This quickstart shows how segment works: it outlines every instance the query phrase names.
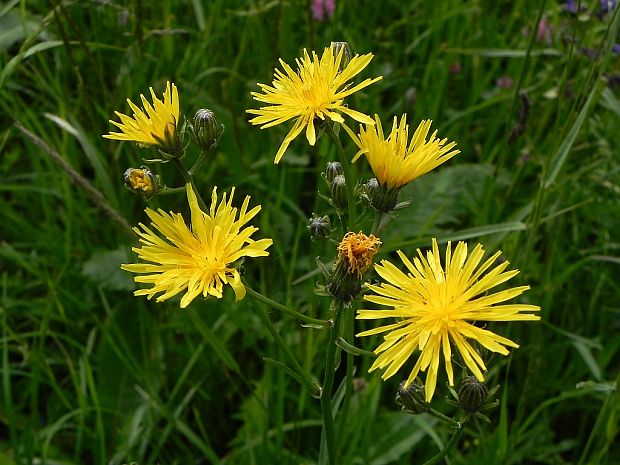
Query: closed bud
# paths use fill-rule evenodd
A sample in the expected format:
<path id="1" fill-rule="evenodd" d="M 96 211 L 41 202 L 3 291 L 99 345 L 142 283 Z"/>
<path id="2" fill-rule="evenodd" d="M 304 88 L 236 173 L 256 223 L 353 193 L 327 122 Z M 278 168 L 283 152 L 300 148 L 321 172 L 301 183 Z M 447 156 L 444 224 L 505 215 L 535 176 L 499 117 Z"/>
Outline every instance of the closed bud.
<path id="1" fill-rule="evenodd" d="M 208 109 L 199 109 L 196 113 L 194 119 L 191 134 L 194 140 L 201 148 L 204 152 L 210 150 L 216 146 L 219 139 L 224 130 L 224 126 L 219 123 L 214 113 Z"/>
<path id="2" fill-rule="evenodd" d="M 124 176 L 125 185 L 133 192 L 139 194 L 148 200 L 156 194 L 159 189 L 159 177 L 155 175 L 147 168 L 142 167 L 140 168 L 130 168 L 125 171 Z"/>
<path id="3" fill-rule="evenodd" d="M 338 175 L 333 178 L 330 189 L 331 191 L 331 198 L 334 206 L 339 209 L 343 210 L 347 208 L 348 205 L 346 181 L 344 175 Z"/>
<path id="4" fill-rule="evenodd" d="M 369 197 L 374 197 L 379 189 L 380 191 L 380 186 L 378 180 L 375 178 L 370 178 L 364 186 L 365 191 Z"/>
<path id="5" fill-rule="evenodd" d="M 394 210 L 398 200 L 398 196 L 399 188 L 388 188 L 387 185 L 381 185 L 376 178 L 371 178 L 363 187 L 363 194 L 367 197 L 370 204 L 377 211 L 384 213 Z"/>
<path id="6" fill-rule="evenodd" d="M 344 42 L 332 42 L 332 46 L 336 57 L 342 52 L 342 57 L 339 64 L 339 72 L 346 68 L 350 61 L 353 55 L 350 47 L 348 43 L 343 41 Z"/>
<path id="7" fill-rule="evenodd" d="M 414 414 L 418 414 L 428 412 L 431 408 L 429 403 L 425 399 L 425 395 L 424 386 L 417 380 L 407 385 L 404 382 L 400 384 L 396 398 L 396 403 L 401 406 L 403 411 Z"/>
<path id="8" fill-rule="evenodd" d="M 322 174 L 323 177 L 330 186 L 336 176 L 344 174 L 343 169 L 341 163 L 337 162 L 327 162 L 325 170 Z"/>
<path id="9" fill-rule="evenodd" d="M 335 266 L 333 271 L 325 287 L 327 293 L 335 299 L 346 304 L 354 300 L 361 290 L 362 281 L 362 277 L 355 273 L 350 273 L 345 263 L 338 261 Z"/>
<path id="10" fill-rule="evenodd" d="M 458 394 L 459 403 L 462 409 L 469 413 L 474 413 L 478 411 L 478 409 L 484 405 L 487 399 L 488 389 L 485 383 L 478 381 L 474 376 L 468 376 L 463 379 L 459 387 Z"/>
<path id="11" fill-rule="evenodd" d="M 329 216 L 325 215 L 321 217 L 317 216 L 313 213 L 312 217 L 308 221 L 308 225 L 307 227 L 313 240 L 322 239 L 328 239 L 331 232 L 331 224 Z"/>

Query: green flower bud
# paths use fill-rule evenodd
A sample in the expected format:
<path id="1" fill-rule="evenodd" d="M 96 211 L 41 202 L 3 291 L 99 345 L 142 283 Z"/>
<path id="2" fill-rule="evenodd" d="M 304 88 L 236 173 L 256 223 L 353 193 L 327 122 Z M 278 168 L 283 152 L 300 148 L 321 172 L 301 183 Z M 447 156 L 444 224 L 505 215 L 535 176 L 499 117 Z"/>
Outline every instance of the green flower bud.
<path id="1" fill-rule="evenodd" d="M 316 216 L 313 212 L 312 216 L 308 221 L 308 225 L 307 227 L 313 240 L 320 239 L 328 239 L 331 232 L 331 224 L 329 216 L 326 215 L 321 217 Z"/>
<path id="2" fill-rule="evenodd" d="M 397 404 L 401 406 L 403 411 L 414 414 L 418 414 L 428 412 L 430 409 L 430 404 L 425 399 L 425 395 L 424 386 L 416 380 L 405 387 L 404 382 L 400 384 L 397 395 L 395 400 Z"/>
<path id="3" fill-rule="evenodd" d="M 376 178 L 371 178 L 364 186 L 364 193 L 368 198 L 371 206 L 376 210 L 383 213 L 386 213 L 393 210 L 397 203 L 399 188 L 388 188 L 387 185 L 381 185 Z"/>
<path id="4" fill-rule="evenodd" d="M 199 109 L 196 113 L 194 118 L 192 130 L 190 132 L 195 142 L 201 147 L 203 151 L 208 151 L 212 149 L 216 146 L 219 139 L 224 130 L 224 126 L 218 122 L 214 113 L 208 109 Z"/>
<path id="5" fill-rule="evenodd" d="M 342 49 L 342 57 L 340 62 L 339 69 L 341 71 L 346 68 L 350 61 L 353 55 L 350 47 L 347 42 L 332 42 L 332 46 L 334 51 L 334 56 L 335 54 L 336 58 Z"/>
<path id="6" fill-rule="evenodd" d="M 469 413 L 475 413 L 482 406 L 483 406 L 487 398 L 488 392 L 488 388 L 484 383 L 479 381 L 474 376 L 466 376 L 461 382 L 458 392 L 459 403 L 462 409 Z"/>
<path id="7" fill-rule="evenodd" d="M 338 261 L 329 280 L 326 285 L 326 291 L 334 298 L 344 303 L 348 303 L 355 299 L 361 290 L 362 281 L 362 277 L 355 273 L 350 273 L 347 264 L 341 261 Z"/>
<path id="8" fill-rule="evenodd" d="M 333 204 L 336 208 L 343 210 L 347 208 L 348 204 L 347 195 L 346 181 L 344 175 L 336 175 L 332 181 L 330 191 L 331 189 L 331 196 Z"/>
<path id="9" fill-rule="evenodd" d="M 343 169 L 341 163 L 337 162 L 328 162 L 326 166 L 325 170 L 322 174 L 323 177 L 330 186 L 336 176 L 344 174 Z"/>

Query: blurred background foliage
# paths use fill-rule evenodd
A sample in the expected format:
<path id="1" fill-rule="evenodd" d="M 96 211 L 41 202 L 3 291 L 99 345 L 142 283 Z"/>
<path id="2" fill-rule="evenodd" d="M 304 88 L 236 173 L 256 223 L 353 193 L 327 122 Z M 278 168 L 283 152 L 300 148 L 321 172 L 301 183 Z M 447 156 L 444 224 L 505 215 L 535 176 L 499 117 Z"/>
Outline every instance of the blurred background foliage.
<path id="1" fill-rule="evenodd" d="M 521 300 L 542 305 L 542 322 L 503 327 L 522 347 L 509 357 L 494 357 L 489 374 L 489 385 L 501 384 L 499 408 L 491 414 L 492 425 L 468 426 L 463 440 L 449 457 L 452 464 L 619 464 L 617 439 L 620 399 L 617 388 L 620 347 L 619 239 L 620 185 L 618 138 L 620 131 L 618 9 L 612 1 L 407 1 L 337 0 L 333 16 L 315 20 L 308 0 L 74 1 L 11 1 L 0 2 L 0 464 L 158 464 L 319 464 L 320 405 L 267 358 L 285 360 L 254 314 L 258 304 L 250 298 L 236 304 L 230 292 L 221 300 L 198 301 L 182 312 L 175 301 L 158 304 L 131 296 L 135 284 L 118 264 L 133 260 L 127 225 L 145 221 L 144 202 L 123 188 L 122 172 L 154 154 L 133 145 L 103 139 L 114 111 L 129 112 L 125 98 L 135 101 L 152 86 L 159 93 L 169 79 L 179 86 L 182 110 L 189 119 L 199 107 L 211 108 L 226 127 L 217 150 L 195 179 L 204 193 L 233 186 L 264 207 L 258 220 L 262 235 L 275 239 L 269 258 L 247 263 L 246 279 L 266 295 L 316 317 L 327 317 L 327 306 L 312 293 L 318 280 L 314 258 L 333 259 L 333 243 L 310 243 L 306 227 L 310 213 L 333 214 L 332 208 L 315 194 L 326 189 L 318 174 L 335 154 L 324 139 L 312 149 L 299 137 L 278 167 L 271 164 L 286 127 L 262 131 L 249 125 L 245 109 L 258 107 L 250 95 L 257 82 L 270 83 L 279 57 L 291 64 L 305 49 L 320 51 L 332 41 L 348 41 L 355 53 L 372 53 L 376 56 L 360 78 L 382 75 L 383 80 L 352 96 L 349 105 L 368 114 L 379 113 L 386 127 L 392 117 L 406 113 L 413 124 L 430 117 L 441 135 L 457 142 L 462 154 L 409 186 L 400 197 L 413 201 L 386 230 L 380 255 L 384 258 L 400 248 L 410 255 L 432 238 L 477 241 L 498 250 L 523 272 L 516 279 L 533 287 Z M 417 464 L 437 453 L 450 432 L 430 417 L 403 415 L 393 401 L 399 379 L 384 382 L 366 372 L 370 361 L 358 358 L 352 409 L 337 441 L 343 464 Z M 305 368 L 320 379 L 327 334 L 271 312 L 271 316 Z M 154 198 L 149 206 L 187 212 L 183 195 Z M 108 211 L 74 181 L 77 173 L 103 194 Z M 167 186 L 182 186 L 182 178 L 165 165 L 156 167 Z M 371 175 L 364 162 L 353 167 L 361 180 Z M 50 153 L 75 170 L 71 176 Z M 440 399 L 437 408 L 449 414 L 453 411 Z M 373 340 L 355 342 L 370 350 Z"/>

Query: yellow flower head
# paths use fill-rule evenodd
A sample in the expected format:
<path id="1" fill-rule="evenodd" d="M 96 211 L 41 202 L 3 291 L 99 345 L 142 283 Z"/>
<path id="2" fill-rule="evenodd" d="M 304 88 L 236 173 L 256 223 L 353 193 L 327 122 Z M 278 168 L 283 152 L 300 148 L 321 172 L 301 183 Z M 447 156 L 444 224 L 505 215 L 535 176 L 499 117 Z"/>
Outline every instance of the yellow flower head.
<path id="1" fill-rule="evenodd" d="M 133 118 L 116 111 L 115 114 L 119 117 L 121 122 L 109 121 L 123 132 L 112 132 L 102 137 L 110 139 L 134 141 L 145 146 L 155 146 L 168 153 L 173 153 L 177 145 L 177 128 L 179 120 L 179 100 L 177 88 L 168 81 L 163 96 L 163 101 L 157 98 L 152 87 L 150 89 L 153 105 L 149 103 L 145 96 L 141 94 L 144 111 L 128 99 L 128 103 L 133 112 Z"/>
<path id="2" fill-rule="evenodd" d="M 160 209 L 157 213 L 149 208 L 145 210 L 153 225 L 166 239 L 161 238 L 153 230 L 141 223 L 134 230 L 140 236 L 141 248 L 132 248 L 145 263 L 121 265 L 123 270 L 145 275 L 135 277 L 135 282 L 152 284 L 152 288 L 136 290 L 134 295 L 146 295 L 149 299 L 158 293 L 157 301 L 163 301 L 181 292 L 186 291 L 180 302 L 181 308 L 185 308 L 195 297 L 202 293 L 205 298 L 209 295 L 221 298 L 224 284 L 231 285 L 238 301 L 245 297 L 245 288 L 241 282 L 240 275 L 233 263 L 243 257 L 268 256 L 266 250 L 272 243 L 271 239 L 254 240 L 249 237 L 259 229 L 252 226 L 243 227 L 262 209 L 259 205 L 248 211 L 250 197 L 246 196 L 240 210 L 232 207 L 234 187 L 228 199 L 225 193 L 218 206 L 216 188 L 213 189 L 210 209 L 208 213 L 201 210 L 191 184 L 186 185 L 191 215 L 191 228 L 187 226 L 180 213 L 167 213 Z"/>
<path id="3" fill-rule="evenodd" d="M 360 149 L 352 160 L 355 161 L 364 153 L 379 183 L 389 189 L 398 189 L 433 169 L 458 154 L 460 150 L 452 150 L 456 145 L 455 141 L 446 144 L 447 139 L 438 140 L 436 129 L 427 141 L 432 121 L 424 120 L 420 123 L 409 142 L 409 126 L 406 122 L 406 115 L 401 116 L 400 123 L 394 118 L 391 132 L 385 139 L 380 119 L 375 115 L 376 124 L 372 125 L 360 126 L 360 133 L 358 137 L 345 125 L 345 129 Z"/>
<path id="4" fill-rule="evenodd" d="M 144 194 L 149 197 L 156 193 L 158 187 L 157 184 L 157 178 L 150 170 L 143 168 L 128 168 L 124 174 L 125 184 L 134 192 Z"/>
<path id="5" fill-rule="evenodd" d="M 412 263 L 401 251 L 397 252 L 409 272 L 405 274 L 389 261 L 383 260 L 374 268 L 385 282 L 378 285 L 367 285 L 374 294 L 364 296 L 365 300 L 392 308 L 388 310 L 359 310 L 357 319 L 398 318 L 395 323 L 362 332 L 357 336 L 367 336 L 384 332 L 384 342 L 374 350 L 378 355 L 370 370 L 387 368 L 381 378 L 386 379 L 394 375 L 417 349 L 420 354 L 406 382 L 405 387 L 411 383 L 421 371 L 427 371 L 425 386 L 426 401 L 430 402 L 435 391 L 441 354 L 442 354 L 449 383 L 453 386 L 452 352 L 451 345 L 455 345 L 465 364 L 478 380 L 483 381 L 484 361 L 467 339 L 473 339 L 486 349 L 505 355 L 509 354 L 506 347 L 519 347 L 516 343 L 481 327 L 484 322 L 501 321 L 540 320 L 539 316 L 529 313 L 540 310 L 539 306 L 522 304 L 497 305 L 523 293 L 530 286 L 522 286 L 490 293 L 490 289 L 507 281 L 518 274 L 518 270 L 505 271 L 508 262 L 493 266 L 501 252 L 496 253 L 479 266 L 484 253 L 482 246 L 477 245 L 468 258 L 466 242 L 459 242 L 452 255 L 451 243 L 447 245 L 444 268 L 441 263 L 437 242 L 433 239 L 432 250 L 424 256 L 420 250 Z"/>
<path id="6" fill-rule="evenodd" d="M 339 48 L 338 53 L 333 44 L 325 49 L 320 59 L 314 51 L 311 57 L 305 49 L 303 58 L 295 60 L 298 68 L 297 73 L 281 59 L 280 62 L 284 71 L 275 70 L 275 78 L 271 86 L 259 83 L 258 85 L 264 93 L 252 92 L 253 99 L 270 105 L 258 109 L 246 110 L 250 114 L 259 115 L 249 121 L 255 125 L 261 125 L 261 129 L 271 127 L 295 118 L 296 121 L 279 148 L 274 162 L 278 164 L 291 141 L 306 128 L 306 137 L 310 145 L 314 145 L 316 141 L 315 119 L 324 120 L 328 119 L 340 123 L 345 122 L 339 112 L 344 113 L 361 123 L 374 124 L 370 117 L 347 107 L 343 102 L 344 98 L 381 79 L 381 77 L 366 80 L 354 86 L 349 86 L 349 81 L 366 67 L 374 56 L 370 53 L 362 56 L 355 55 L 346 66 L 342 66 L 344 47 Z"/>
<path id="7" fill-rule="evenodd" d="M 378 251 L 381 241 L 373 235 L 367 236 L 361 232 L 358 233 L 348 232 L 341 241 L 338 247 L 338 260 L 346 264 L 348 272 L 360 276 L 368 270 L 372 264 L 372 260 L 374 256 Z"/>

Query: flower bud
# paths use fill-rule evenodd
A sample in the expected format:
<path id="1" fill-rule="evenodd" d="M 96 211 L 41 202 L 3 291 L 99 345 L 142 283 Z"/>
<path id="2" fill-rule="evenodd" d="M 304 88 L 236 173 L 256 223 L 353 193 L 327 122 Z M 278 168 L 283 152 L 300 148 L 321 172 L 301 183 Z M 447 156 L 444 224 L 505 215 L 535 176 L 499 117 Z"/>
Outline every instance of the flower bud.
<path id="1" fill-rule="evenodd" d="M 141 195 L 148 200 L 156 194 L 159 188 L 159 177 L 155 175 L 147 168 L 142 167 L 140 168 L 130 168 L 125 171 L 124 176 L 125 185 L 133 192 Z"/>
<path id="2" fill-rule="evenodd" d="M 363 185 L 364 193 L 371 199 L 375 197 L 380 189 L 380 186 L 378 181 L 376 178 L 372 178 L 367 181 L 367 183 Z"/>
<path id="3" fill-rule="evenodd" d="M 344 175 L 336 175 L 332 181 L 330 189 L 331 191 L 331 198 L 334 206 L 339 209 L 343 210 L 347 208 L 348 205 L 346 181 Z"/>
<path id="4" fill-rule="evenodd" d="M 348 303 L 355 299 L 361 290 L 362 281 L 362 277 L 354 273 L 349 273 L 345 264 L 338 262 L 335 267 L 331 276 L 325 288 L 329 295 L 341 302 Z"/>
<path id="5" fill-rule="evenodd" d="M 326 215 L 321 217 L 316 216 L 313 212 L 312 216 L 308 221 L 308 225 L 307 227 L 313 240 L 322 239 L 328 239 L 331 232 L 331 224 L 329 216 Z"/>
<path id="6" fill-rule="evenodd" d="M 474 376 L 466 376 L 461 382 L 458 392 L 459 403 L 462 409 L 469 413 L 474 413 L 482 406 L 483 406 L 487 398 L 488 392 L 487 386 L 482 382 L 478 381 Z"/>
<path id="7" fill-rule="evenodd" d="M 363 186 L 363 192 L 368 199 L 371 206 L 376 210 L 383 213 L 386 213 L 393 210 L 397 204 L 399 188 L 388 188 L 387 185 L 381 185 L 376 178 L 372 178 Z"/>
<path id="8" fill-rule="evenodd" d="M 424 386 L 416 381 L 415 381 L 406 386 L 404 382 L 399 385 L 398 392 L 395 400 L 397 404 L 401 406 L 403 411 L 414 414 L 418 414 L 430 411 L 430 404 L 425 399 L 425 395 Z"/>
<path id="9" fill-rule="evenodd" d="M 208 109 L 199 109 L 196 113 L 194 119 L 191 134 L 195 142 L 200 146 L 203 151 L 208 151 L 215 147 L 220 137 L 224 130 L 224 126 L 218 122 L 214 113 Z"/>
<path id="10" fill-rule="evenodd" d="M 330 186 L 336 176 L 344 174 L 343 169 L 341 163 L 337 162 L 327 162 L 325 170 L 322 174 L 323 177 Z"/>
<path id="11" fill-rule="evenodd" d="M 350 47 L 348 43 L 343 41 L 344 42 L 332 42 L 333 51 L 336 58 L 342 50 L 342 57 L 339 64 L 339 72 L 346 68 L 350 61 L 353 55 Z"/>

